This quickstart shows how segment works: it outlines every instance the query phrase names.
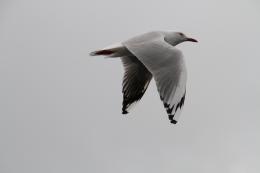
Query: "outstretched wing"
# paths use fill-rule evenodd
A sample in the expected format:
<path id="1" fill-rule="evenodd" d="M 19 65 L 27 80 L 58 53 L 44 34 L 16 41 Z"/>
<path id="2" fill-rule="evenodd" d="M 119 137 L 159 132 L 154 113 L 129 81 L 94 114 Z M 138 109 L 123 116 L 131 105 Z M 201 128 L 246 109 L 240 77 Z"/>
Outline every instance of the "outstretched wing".
<path id="1" fill-rule="evenodd" d="M 124 68 L 125 71 L 123 79 L 123 91 L 122 89 L 123 95 L 123 103 L 122 112 L 123 114 L 127 114 L 130 107 L 133 103 L 138 101 L 141 99 L 145 92 L 151 80 L 152 76 L 152 75 L 142 63 L 133 55 L 132 55 L 122 57 L 121 58 Z"/>
<path id="2" fill-rule="evenodd" d="M 187 74 L 184 60 L 181 51 L 172 46 L 166 42 L 165 42 L 163 33 L 157 32 L 151 32 L 140 37 L 136 37 L 125 42 L 123 44 L 131 53 L 135 55 L 152 74 L 156 82 L 157 87 L 160 97 L 164 104 L 164 106 L 172 123 L 177 123 L 180 114 L 180 110 L 182 107 L 185 99 L 186 87 Z"/>

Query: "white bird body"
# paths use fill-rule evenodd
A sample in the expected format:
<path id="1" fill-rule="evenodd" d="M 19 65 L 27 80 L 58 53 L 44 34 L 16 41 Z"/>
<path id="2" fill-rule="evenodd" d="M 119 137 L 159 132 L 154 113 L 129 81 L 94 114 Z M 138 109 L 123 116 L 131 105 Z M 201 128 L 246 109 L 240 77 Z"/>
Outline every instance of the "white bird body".
<path id="1" fill-rule="evenodd" d="M 198 42 L 194 39 L 190 38 L 179 32 L 170 32 L 154 31 L 138 36 L 132 38 L 115 46 L 105 48 L 91 53 L 90 55 L 103 55 L 111 57 L 120 57 L 123 63 L 125 71 L 123 82 L 123 96 L 124 94 L 122 113 L 124 114 L 128 113 L 129 107 L 135 102 L 140 100 L 145 92 L 153 76 L 154 77 L 159 94 L 170 119 L 171 123 L 176 124 L 179 118 L 181 108 L 182 108 L 185 98 L 186 90 L 187 72 L 183 56 L 181 51 L 175 47 L 178 44 L 185 41 Z"/>

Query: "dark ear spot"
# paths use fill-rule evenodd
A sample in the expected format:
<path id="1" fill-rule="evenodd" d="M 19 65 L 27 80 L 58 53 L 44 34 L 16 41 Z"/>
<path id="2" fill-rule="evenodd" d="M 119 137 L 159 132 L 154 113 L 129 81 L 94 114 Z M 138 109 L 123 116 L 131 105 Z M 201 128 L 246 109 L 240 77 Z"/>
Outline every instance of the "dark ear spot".
<path id="1" fill-rule="evenodd" d="M 180 36 L 184 36 L 184 34 L 180 32 L 179 34 Z"/>

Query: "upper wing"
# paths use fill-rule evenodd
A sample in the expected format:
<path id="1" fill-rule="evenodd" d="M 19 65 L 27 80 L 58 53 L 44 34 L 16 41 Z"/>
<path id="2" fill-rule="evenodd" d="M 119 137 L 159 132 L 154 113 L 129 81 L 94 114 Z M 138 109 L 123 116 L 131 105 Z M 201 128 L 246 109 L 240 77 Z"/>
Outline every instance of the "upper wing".
<path id="1" fill-rule="evenodd" d="M 132 55 L 122 57 L 121 58 L 124 68 L 125 71 L 123 81 L 123 91 L 122 89 L 123 95 L 123 102 L 122 113 L 127 115 L 129 107 L 135 102 L 139 101 L 142 97 L 146 90 L 151 80 L 152 76 L 152 75 L 140 61 L 133 55 Z"/>
<path id="2" fill-rule="evenodd" d="M 123 43 L 124 46 L 141 61 L 144 65 L 152 74 L 156 82 L 157 87 L 160 97 L 163 102 L 170 119 L 172 123 L 177 123 L 180 114 L 179 114 L 183 104 L 185 99 L 186 87 L 187 74 L 185 65 L 183 57 L 181 51 L 180 51 L 166 42 L 165 42 L 163 33 L 156 32 L 154 33 L 149 33 L 144 36 L 140 39 L 137 37 L 129 40 Z"/>

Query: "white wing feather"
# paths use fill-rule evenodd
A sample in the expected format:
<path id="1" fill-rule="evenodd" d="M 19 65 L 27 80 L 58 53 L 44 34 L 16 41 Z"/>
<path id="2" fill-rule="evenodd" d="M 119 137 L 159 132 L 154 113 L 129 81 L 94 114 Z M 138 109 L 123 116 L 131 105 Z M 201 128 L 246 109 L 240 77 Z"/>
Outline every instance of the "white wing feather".
<path id="1" fill-rule="evenodd" d="M 177 123 L 179 116 L 179 111 L 182 107 L 184 102 L 186 90 L 187 73 L 184 60 L 181 51 L 176 48 L 172 46 L 164 40 L 164 32 L 151 32 L 146 34 L 133 38 L 123 43 L 124 46 L 141 61 L 144 65 L 152 74 L 156 82 L 157 87 L 160 97 L 163 102 L 170 119 L 172 123 Z"/>

